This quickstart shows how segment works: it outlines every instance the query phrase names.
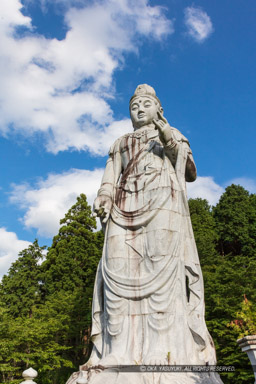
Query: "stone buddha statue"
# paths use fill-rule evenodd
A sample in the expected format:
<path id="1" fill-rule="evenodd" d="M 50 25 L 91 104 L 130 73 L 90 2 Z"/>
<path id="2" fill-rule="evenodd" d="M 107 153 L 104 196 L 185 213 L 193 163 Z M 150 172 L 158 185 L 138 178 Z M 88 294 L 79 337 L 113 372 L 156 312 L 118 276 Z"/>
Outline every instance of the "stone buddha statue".
<path id="1" fill-rule="evenodd" d="M 81 369 L 81 378 L 91 384 L 113 383 L 120 384 L 218 383 L 223 383 L 217 374 L 173 373 L 166 372 L 150 373 L 137 372 L 127 373 L 102 369 L 112 366 L 133 365 L 141 366 L 150 365 L 216 365 L 215 347 L 206 326 L 204 316 L 204 295 L 202 274 L 192 228 L 186 194 L 186 182 L 193 182 L 196 178 L 196 170 L 189 142 L 186 137 L 175 128 L 170 126 L 163 114 L 163 108 L 153 88 L 145 84 L 138 86 L 130 101 L 130 114 L 134 131 L 119 138 L 111 146 L 101 186 L 94 204 L 94 211 L 100 217 L 105 233 L 105 240 L 102 258 L 99 264 L 95 284 L 92 313 L 92 332 L 91 337 L 94 345 L 90 359 Z M 67 383 L 75 384 L 79 374 L 74 374 Z"/>

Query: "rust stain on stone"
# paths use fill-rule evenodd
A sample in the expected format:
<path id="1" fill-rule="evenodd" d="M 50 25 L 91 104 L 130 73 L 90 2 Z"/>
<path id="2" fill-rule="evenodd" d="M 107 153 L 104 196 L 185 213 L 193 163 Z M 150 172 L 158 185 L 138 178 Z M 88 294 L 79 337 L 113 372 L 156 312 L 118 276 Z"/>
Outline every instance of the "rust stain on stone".
<path id="1" fill-rule="evenodd" d="M 175 197 L 175 192 L 173 184 L 174 185 L 172 178 L 171 181 L 171 193 L 173 200 Z"/>

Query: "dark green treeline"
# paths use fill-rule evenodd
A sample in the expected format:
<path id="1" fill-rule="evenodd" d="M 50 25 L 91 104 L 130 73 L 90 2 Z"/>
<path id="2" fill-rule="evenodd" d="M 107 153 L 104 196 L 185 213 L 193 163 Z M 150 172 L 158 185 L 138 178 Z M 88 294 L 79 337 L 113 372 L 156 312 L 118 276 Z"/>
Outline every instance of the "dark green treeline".
<path id="1" fill-rule="evenodd" d="M 96 221 L 83 193 L 61 221 L 59 233 L 54 238 L 46 256 L 44 247 L 40 247 L 37 241 L 19 254 L 19 258 L 12 265 L 7 275 L 3 277 L 0 287 L 0 383 L 17 384 L 21 382 L 21 372 L 30 365 L 39 372 L 37 384 L 64 384 L 71 373 L 87 360 L 91 346 L 89 340 L 91 321 L 91 308 L 94 280 L 103 245 L 103 235 L 101 231 L 96 232 Z M 250 384 L 253 380 L 253 374 L 246 354 L 241 352 L 237 346 L 236 341 L 239 336 L 239 330 L 230 323 L 237 319 L 244 296 L 252 303 L 252 311 L 256 311 L 256 280 L 254 276 L 256 268 L 256 195 L 250 193 L 240 186 L 232 185 L 227 188 L 216 206 L 211 208 L 205 199 L 190 199 L 189 203 L 193 227 L 204 277 L 207 325 L 215 343 L 219 365 L 235 365 L 236 372 L 221 375 L 224 384 Z"/>
<path id="2" fill-rule="evenodd" d="M 37 240 L 27 249 L 21 252 L 17 261 L 13 263 L 7 275 L 3 277 L 0 287 L 0 366 L 1 374 L 0 383 L 21 383 L 21 372 L 30 365 L 40 373 L 36 381 L 40 384 L 64 384 L 67 378 L 78 366 L 86 361 L 89 351 L 89 340 L 91 320 L 91 307 L 95 275 L 103 244 L 103 235 L 101 231 L 95 233 L 96 221 L 83 194 L 78 197 L 77 202 L 67 213 L 60 223 L 61 225 L 58 235 L 53 238 L 52 245 L 49 249 L 45 260 L 41 263 L 43 259 L 44 247 L 39 247 Z"/>

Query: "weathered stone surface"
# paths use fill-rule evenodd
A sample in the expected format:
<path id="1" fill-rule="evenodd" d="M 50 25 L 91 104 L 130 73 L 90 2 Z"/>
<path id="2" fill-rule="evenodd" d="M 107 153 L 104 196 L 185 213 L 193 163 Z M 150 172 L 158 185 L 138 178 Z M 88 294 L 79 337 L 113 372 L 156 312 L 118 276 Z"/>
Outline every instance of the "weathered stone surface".
<path id="1" fill-rule="evenodd" d="M 169 373 L 125 373 L 104 372 L 99 372 L 91 371 L 90 375 L 88 375 L 87 381 L 81 381 L 81 383 L 106 384 L 223 384 L 218 374 L 214 373 Z M 77 373 L 72 376 L 68 382 L 69 383 L 80 384 L 78 373 Z"/>
<path id="2" fill-rule="evenodd" d="M 216 364 L 215 349 L 204 320 L 204 296 L 202 275 L 190 219 L 186 193 L 186 181 L 194 181 L 196 177 L 196 169 L 188 140 L 176 129 L 170 126 L 163 115 L 163 110 L 153 88 L 140 84 L 130 102 L 130 111 L 134 132 L 125 135 L 117 140 L 111 147 L 100 190 L 95 201 L 94 210 L 101 219 L 105 232 L 105 243 L 102 258 L 98 268 L 95 285 L 92 313 L 92 338 L 94 346 L 90 360 L 80 369 L 87 369 L 96 365 L 106 366 L 113 365 L 155 364 L 159 365 L 194 364 L 199 365 Z M 222 383 L 217 374 L 147 373 L 111 373 L 100 370 L 89 370 L 88 382 L 93 384 L 112 383 L 122 384 L 135 383 L 147 384 L 190 383 Z M 75 383 L 77 376 L 68 380 L 68 384 Z"/>

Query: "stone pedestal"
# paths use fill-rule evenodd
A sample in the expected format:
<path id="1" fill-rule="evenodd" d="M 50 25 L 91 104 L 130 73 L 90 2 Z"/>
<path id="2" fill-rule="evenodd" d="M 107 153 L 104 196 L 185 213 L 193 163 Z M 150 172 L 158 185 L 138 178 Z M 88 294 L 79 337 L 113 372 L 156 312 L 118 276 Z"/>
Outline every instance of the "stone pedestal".
<path id="1" fill-rule="evenodd" d="M 93 369 L 89 372 L 77 372 L 72 375 L 67 383 L 68 384 L 224 384 L 216 372 L 202 372 L 198 373 L 188 372 L 157 372 L 155 373 L 147 371 L 135 372 L 118 372 L 118 369 L 108 370 L 102 369 L 104 370 L 99 369 L 93 370 Z"/>
<path id="2" fill-rule="evenodd" d="M 256 384 L 256 374 L 255 370 L 256 364 L 256 335 L 250 335 L 252 336 L 247 336 L 243 338 L 237 340 L 238 345 L 240 346 L 243 352 L 246 352 L 254 369 L 255 383 L 253 384 Z"/>

